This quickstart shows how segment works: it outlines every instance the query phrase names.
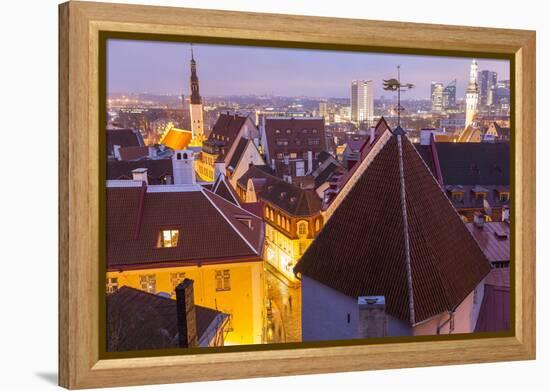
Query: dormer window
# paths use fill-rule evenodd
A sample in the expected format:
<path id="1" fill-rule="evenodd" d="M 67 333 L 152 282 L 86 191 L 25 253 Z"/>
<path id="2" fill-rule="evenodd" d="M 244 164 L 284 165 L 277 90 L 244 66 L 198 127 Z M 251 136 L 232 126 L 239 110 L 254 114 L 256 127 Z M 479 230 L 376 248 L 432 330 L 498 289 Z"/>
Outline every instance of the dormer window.
<path id="1" fill-rule="evenodd" d="M 159 239 L 159 243 L 158 247 L 163 248 L 177 247 L 179 235 L 179 230 L 175 229 L 168 229 L 166 230 L 161 230 L 160 232 Z"/>
<path id="2" fill-rule="evenodd" d="M 501 203 L 505 203 L 509 202 L 510 196 L 508 192 L 500 192 L 499 195 L 499 199 Z"/>
<path id="3" fill-rule="evenodd" d="M 485 200 L 486 196 L 486 193 L 484 192 L 477 192 L 476 191 L 475 196 L 476 201 L 481 201 Z"/>
<path id="4" fill-rule="evenodd" d="M 464 193 L 462 192 L 457 191 L 453 191 L 451 194 L 453 203 L 454 202 L 462 202 L 464 198 Z"/>
<path id="5" fill-rule="evenodd" d="M 252 219 L 248 217 L 244 216 L 236 216 L 236 220 L 248 227 L 250 229 L 252 229 Z"/>

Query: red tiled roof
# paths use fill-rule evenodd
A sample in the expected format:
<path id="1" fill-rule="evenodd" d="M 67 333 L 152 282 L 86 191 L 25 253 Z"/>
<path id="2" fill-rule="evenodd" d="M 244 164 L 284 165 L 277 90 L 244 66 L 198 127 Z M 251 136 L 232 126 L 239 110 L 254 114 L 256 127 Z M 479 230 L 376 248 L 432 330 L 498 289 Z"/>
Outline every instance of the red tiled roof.
<path id="1" fill-rule="evenodd" d="M 500 268 L 493 268 L 486 278 L 484 284 L 497 286 L 502 287 L 510 287 L 510 269 L 506 267 Z"/>
<path id="2" fill-rule="evenodd" d="M 198 185 L 187 191 L 175 191 L 173 186 L 163 185 L 150 192 L 146 187 L 107 187 L 107 266 L 109 270 L 191 264 L 214 262 L 260 260 L 262 243 L 264 235 L 261 220 Z M 169 248 L 161 248 L 157 246 L 161 229 L 179 229 L 178 246 Z M 251 222 L 251 229 L 236 219 L 236 215 L 249 215 Z"/>
<path id="3" fill-rule="evenodd" d="M 119 151 L 120 153 L 120 159 L 124 161 L 128 161 L 140 159 L 148 156 L 149 152 L 149 147 L 145 146 L 133 146 L 129 147 L 121 147 Z"/>
<path id="4" fill-rule="evenodd" d="M 510 261 L 510 227 L 508 223 L 504 222 L 486 222 L 482 227 L 478 227 L 473 223 L 466 224 L 472 235 L 479 245 L 486 256 L 491 262 L 506 261 Z"/>
<path id="5" fill-rule="evenodd" d="M 238 136 L 241 129 L 244 125 L 248 117 L 244 115 L 221 113 L 213 127 L 208 139 L 211 142 L 223 142 L 223 147 L 220 148 L 220 153 L 217 160 L 222 162 L 234 143 L 238 140 Z"/>
<path id="6" fill-rule="evenodd" d="M 108 160 L 107 163 L 107 173 L 106 178 L 107 180 L 132 179 L 132 170 L 139 168 L 147 168 L 148 172 L 147 173 L 149 181 L 149 184 L 161 184 L 169 174 L 171 177 L 173 173 L 172 162 L 172 158 L 164 158 L 162 159 L 145 159 L 137 161 L 130 161 Z"/>
<path id="7" fill-rule="evenodd" d="M 178 348 L 178 333 L 176 300 L 144 292 L 124 285 L 117 292 L 107 296 L 107 351 L 122 351 L 152 349 L 173 348 Z M 218 319 L 221 322 L 217 326 L 221 326 L 228 315 L 216 310 L 201 306 L 195 305 L 196 317 L 196 329 L 198 340 L 202 338 L 210 325 Z"/>
<path id="8" fill-rule="evenodd" d="M 373 159 L 360 176 L 296 266 L 295 271 L 354 298 L 367 295 L 385 295 L 388 313 L 413 325 L 443 312 L 455 309 L 490 271 L 490 264 L 439 186 L 406 136 L 393 134 L 385 139 Z"/>

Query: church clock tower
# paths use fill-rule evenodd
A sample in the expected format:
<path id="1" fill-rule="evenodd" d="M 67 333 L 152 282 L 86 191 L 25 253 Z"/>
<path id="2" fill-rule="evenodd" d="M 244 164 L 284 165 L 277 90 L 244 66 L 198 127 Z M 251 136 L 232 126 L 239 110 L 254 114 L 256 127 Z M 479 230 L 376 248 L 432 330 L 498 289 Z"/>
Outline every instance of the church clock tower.
<path id="1" fill-rule="evenodd" d="M 191 63 L 190 61 L 191 68 L 190 85 L 191 89 L 190 104 L 190 117 L 192 136 L 191 144 L 198 146 L 202 145 L 202 141 L 205 139 L 204 134 L 203 111 L 202 99 L 199 92 L 199 82 L 193 53 L 193 49 L 191 46 Z"/>
<path id="2" fill-rule="evenodd" d="M 475 59 L 471 62 L 469 83 L 466 92 L 465 124 L 465 130 L 472 124 L 476 111 L 478 102 L 479 92 L 477 81 L 478 66 Z"/>

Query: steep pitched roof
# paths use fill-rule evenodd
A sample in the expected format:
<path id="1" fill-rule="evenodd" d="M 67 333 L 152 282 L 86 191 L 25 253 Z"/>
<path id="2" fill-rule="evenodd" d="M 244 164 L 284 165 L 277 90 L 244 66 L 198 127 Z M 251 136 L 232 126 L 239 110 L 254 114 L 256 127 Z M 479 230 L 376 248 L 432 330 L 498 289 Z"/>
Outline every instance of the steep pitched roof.
<path id="1" fill-rule="evenodd" d="M 317 153 L 326 150 L 325 130 L 323 118 L 305 117 L 306 118 L 284 117 L 268 118 L 265 121 L 265 127 L 267 142 L 267 146 L 270 158 L 276 158 L 277 153 L 289 154 L 294 153 L 301 157 L 305 151 L 311 151 Z M 286 140 L 286 145 L 283 143 L 277 143 L 278 140 Z"/>
<path id="2" fill-rule="evenodd" d="M 241 206 L 240 204 L 238 195 L 236 194 L 231 185 L 228 184 L 226 180 L 225 175 L 219 175 L 216 179 L 210 190 L 214 193 L 232 203 L 237 206 Z"/>
<path id="3" fill-rule="evenodd" d="M 241 158 L 241 157 L 244 152 L 249 141 L 251 142 L 251 140 L 249 140 L 243 137 L 241 137 L 230 160 L 228 165 L 228 169 L 230 169 L 234 170 L 236 167 Z"/>
<path id="4" fill-rule="evenodd" d="M 392 134 L 387 130 L 367 158 L 361 162 L 331 217 L 295 267 L 295 271 L 354 298 L 366 295 L 385 295 L 388 313 L 413 325 L 443 312 L 455 309 L 490 271 L 490 264 L 415 149 L 405 136 Z"/>
<path id="5" fill-rule="evenodd" d="M 107 296 L 107 351 L 122 351 L 151 349 L 178 348 L 178 332 L 176 300 L 144 292 L 124 285 L 116 292 Z M 228 315 L 216 310 L 201 306 L 195 305 L 196 317 L 196 333 L 199 341 L 204 338 L 209 327 L 214 324 L 216 328 L 222 327 Z"/>
<path id="6" fill-rule="evenodd" d="M 147 157 L 149 154 L 149 147 L 145 146 L 131 146 L 129 147 L 121 147 L 119 151 L 120 155 L 120 159 L 128 161 L 141 159 Z"/>
<path id="7" fill-rule="evenodd" d="M 506 261 L 510 261 L 510 227 L 508 223 L 504 222 L 486 222 L 482 227 L 478 227 L 473 223 L 468 223 L 467 226 L 472 235 L 479 245 L 489 261 L 493 262 Z"/>
<path id="8" fill-rule="evenodd" d="M 184 186 L 161 185 L 145 187 L 107 187 L 107 270 L 154 267 L 166 265 L 191 265 L 224 261 L 257 261 L 261 255 L 261 242 L 264 238 L 262 220 L 198 185 Z M 158 247 L 159 236 L 162 229 L 179 229 L 178 243 L 175 247 L 165 248 Z M 251 226 L 247 226 L 238 220 L 239 215 L 245 215 Z"/>

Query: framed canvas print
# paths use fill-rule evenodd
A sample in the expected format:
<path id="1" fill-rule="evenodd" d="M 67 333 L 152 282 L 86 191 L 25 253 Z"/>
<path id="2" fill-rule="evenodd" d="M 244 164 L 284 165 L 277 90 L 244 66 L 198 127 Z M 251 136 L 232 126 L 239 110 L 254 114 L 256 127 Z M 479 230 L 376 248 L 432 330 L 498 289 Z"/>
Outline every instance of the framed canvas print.
<path id="1" fill-rule="evenodd" d="M 84 388 L 527 359 L 535 358 L 535 32 L 527 31 L 79 2 L 60 4 L 60 385 L 69 388 Z"/>

